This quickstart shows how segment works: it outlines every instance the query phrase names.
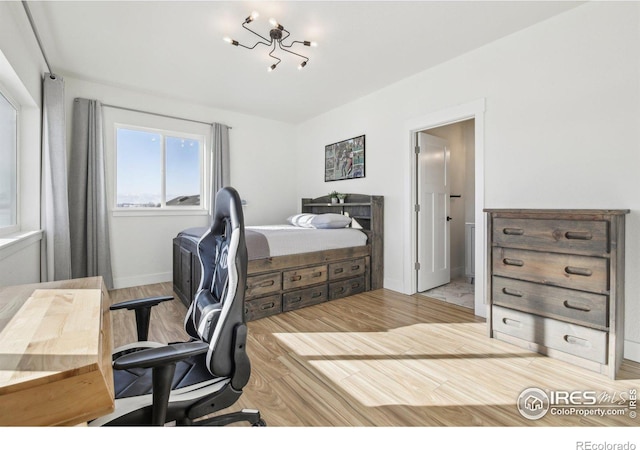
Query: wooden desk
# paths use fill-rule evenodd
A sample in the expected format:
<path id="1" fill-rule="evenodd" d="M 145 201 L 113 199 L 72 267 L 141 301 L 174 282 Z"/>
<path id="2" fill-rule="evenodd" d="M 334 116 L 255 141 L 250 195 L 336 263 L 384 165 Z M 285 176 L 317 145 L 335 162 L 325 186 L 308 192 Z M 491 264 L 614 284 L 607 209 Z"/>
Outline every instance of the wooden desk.
<path id="1" fill-rule="evenodd" d="M 79 279 L 0 288 L 0 426 L 78 425 L 114 410 L 114 393 L 111 363 L 112 343 L 108 293 L 101 277 Z"/>

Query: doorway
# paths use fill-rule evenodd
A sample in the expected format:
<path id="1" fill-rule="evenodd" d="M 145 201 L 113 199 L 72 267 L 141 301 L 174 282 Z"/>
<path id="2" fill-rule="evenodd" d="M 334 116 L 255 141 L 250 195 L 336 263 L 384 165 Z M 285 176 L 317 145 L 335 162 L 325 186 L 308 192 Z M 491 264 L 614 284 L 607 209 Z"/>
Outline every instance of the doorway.
<path id="1" fill-rule="evenodd" d="M 475 217 L 475 117 L 448 124 L 417 131 L 415 135 L 416 149 L 416 187 L 416 222 L 417 262 L 416 267 L 417 291 L 445 301 L 474 309 L 474 235 L 466 236 L 474 229 Z"/>

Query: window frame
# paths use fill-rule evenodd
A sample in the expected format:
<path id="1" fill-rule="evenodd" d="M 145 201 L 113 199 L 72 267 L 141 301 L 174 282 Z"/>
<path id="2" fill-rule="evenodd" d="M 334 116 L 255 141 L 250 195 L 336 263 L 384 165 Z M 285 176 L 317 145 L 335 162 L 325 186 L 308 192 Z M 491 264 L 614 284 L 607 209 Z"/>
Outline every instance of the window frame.
<path id="1" fill-rule="evenodd" d="M 21 124 L 21 106 L 9 92 L 9 90 L 0 82 L 0 95 L 6 99 L 9 104 L 13 107 L 16 112 L 15 135 L 15 168 L 15 223 L 8 226 L 0 226 L 0 237 L 11 235 L 21 230 L 21 173 L 21 154 L 20 150 L 21 142 L 20 136 Z"/>
<path id="2" fill-rule="evenodd" d="M 206 159 L 207 138 L 205 134 L 192 133 L 161 128 L 136 125 L 117 121 L 112 123 L 113 129 L 114 161 L 113 194 L 112 210 L 115 215 L 153 215 L 178 214 L 182 212 L 186 214 L 192 214 L 197 213 L 208 214 L 208 200 L 206 179 L 207 174 Z M 161 198 L 160 207 L 118 207 L 118 131 L 121 129 L 159 134 L 162 136 L 161 149 Z M 166 175 L 167 171 L 166 160 L 166 137 L 190 139 L 198 141 L 200 145 L 199 159 L 200 169 L 200 205 L 186 206 L 166 206 Z"/>

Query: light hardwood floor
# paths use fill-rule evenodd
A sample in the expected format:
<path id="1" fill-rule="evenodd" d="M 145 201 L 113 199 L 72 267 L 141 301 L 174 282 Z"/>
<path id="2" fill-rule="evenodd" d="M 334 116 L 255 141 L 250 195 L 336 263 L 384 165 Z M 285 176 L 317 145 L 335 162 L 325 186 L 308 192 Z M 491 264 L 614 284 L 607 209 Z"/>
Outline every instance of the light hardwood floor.
<path id="1" fill-rule="evenodd" d="M 590 391 L 618 395 L 640 387 L 640 364 L 624 361 L 619 380 L 613 381 L 604 376 L 488 338 L 485 320 L 474 315 L 471 310 L 420 295 L 409 296 L 381 289 L 250 322 L 248 351 L 252 364 L 252 376 L 241 398 L 231 409 L 258 408 L 269 426 L 308 427 L 337 426 L 341 427 L 454 426 L 639 426 L 640 420 L 624 416 L 547 415 L 536 421 L 523 418 L 516 408 L 517 398 L 524 389 L 534 387 L 549 391 Z M 149 340 L 169 342 L 185 339 L 182 323 L 186 309 L 177 298 L 153 309 Z M 134 314 L 126 311 L 113 311 L 114 347 L 135 340 Z M 171 294 L 171 285 L 168 283 L 111 291 L 111 302 L 156 295 Z"/>

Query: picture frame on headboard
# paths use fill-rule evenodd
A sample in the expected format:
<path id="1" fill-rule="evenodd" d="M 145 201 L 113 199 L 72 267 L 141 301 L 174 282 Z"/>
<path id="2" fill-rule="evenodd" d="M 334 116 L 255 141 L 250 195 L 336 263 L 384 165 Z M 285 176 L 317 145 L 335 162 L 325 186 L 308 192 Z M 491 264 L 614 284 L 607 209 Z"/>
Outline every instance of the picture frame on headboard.
<path id="1" fill-rule="evenodd" d="M 325 146 L 325 182 L 365 177 L 365 135 L 355 137 L 331 144 Z"/>

